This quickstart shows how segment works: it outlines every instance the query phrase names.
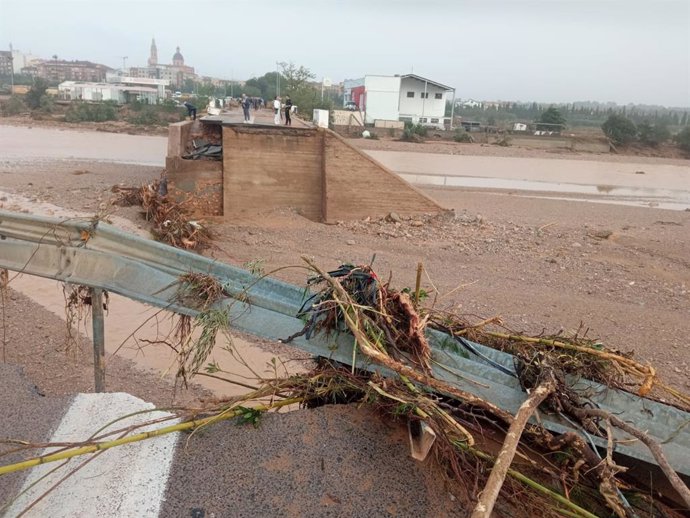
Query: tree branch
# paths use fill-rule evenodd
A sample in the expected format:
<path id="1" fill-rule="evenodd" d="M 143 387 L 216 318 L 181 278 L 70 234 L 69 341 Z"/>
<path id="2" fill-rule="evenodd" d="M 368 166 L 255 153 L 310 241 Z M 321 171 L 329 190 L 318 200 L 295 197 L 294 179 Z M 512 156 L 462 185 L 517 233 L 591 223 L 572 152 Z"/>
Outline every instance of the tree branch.
<path id="1" fill-rule="evenodd" d="M 548 396 L 554 392 L 556 385 L 552 379 L 540 384 L 521 405 L 508 431 L 503 445 L 497 457 L 488 480 L 470 518 L 490 518 L 498 495 L 503 485 L 506 475 L 514 457 L 523 431 L 529 419 L 538 407 Z"/>

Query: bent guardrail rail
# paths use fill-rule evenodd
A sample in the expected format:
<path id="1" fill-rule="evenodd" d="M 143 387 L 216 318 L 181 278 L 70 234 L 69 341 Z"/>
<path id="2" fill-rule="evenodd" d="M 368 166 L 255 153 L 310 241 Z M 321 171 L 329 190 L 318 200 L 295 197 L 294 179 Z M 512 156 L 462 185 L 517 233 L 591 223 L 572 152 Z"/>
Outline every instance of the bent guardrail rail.
<path id="1" fill-rule="evenodd" d="M 175 298 L 180 275 L 190 272 L 206 273 L 216 277 L 231 296 L 218 303 L 228 308 L 233 327 L 269 339 L 283 339 L 301 330 L 304 323 L 295 316 L 304 301 L 305 289 L 271 278 L 259 279 L 246 270 L 125 232 L 103 222 L 82 218 L 60 219 L 0 211 L 0 268 L 110 291 L 149 305 L 193 316 L 199 312 L 194 308 L 186 306 Z M 516 378 L 508 374 L 514 371 L 512 356 L 472 342 L 479 355 L 448 351 L 442 344 L 451 337 L 436 331 L 428 331 L 432 351 L 434 376 L 485 399 L 514 414 L 525 398 Z M 600 407 L 646 431 L 662 445 L 675 471 L 690 477 L 690 413 L 622 391 L 614 390 L 587 380 L 579 380 L 576 387 L 587 391 Z M 353 356 L 353 336 L 341 334 L 337 337 L 296 337 L 291 344 L 315 356 L 329 357 L 350 366 Z M 644 446 L 634 442 L 617 445 L 616 452 L 653 464 L 655 460 Z M 541 419 L 546 427 L 556 432 L 579 430 L 558 416 L 542 414 Z M 357 367 L 389 374 L 384 368 L 370 364 L 360 355 L 356 361 Z M 607 442 L 592 436 L 592 441 L 605 451 Z M 490 362 L 502 365 L 502 369 L 496 369 Z"/>

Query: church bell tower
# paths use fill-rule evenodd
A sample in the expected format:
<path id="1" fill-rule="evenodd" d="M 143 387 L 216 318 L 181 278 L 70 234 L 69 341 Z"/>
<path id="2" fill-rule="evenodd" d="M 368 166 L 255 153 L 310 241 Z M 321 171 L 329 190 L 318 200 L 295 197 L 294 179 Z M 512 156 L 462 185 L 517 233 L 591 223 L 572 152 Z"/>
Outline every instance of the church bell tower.
<path id="1" fill-rule="evenodd" d="M 157 53 L 157 49 L 155 41 L 155 39 L 152 39 L 152 41 L 150 49 L 150 56 L 148 60 L 148 65 L 151 66 L 156 66 L 158 63 Z"/>

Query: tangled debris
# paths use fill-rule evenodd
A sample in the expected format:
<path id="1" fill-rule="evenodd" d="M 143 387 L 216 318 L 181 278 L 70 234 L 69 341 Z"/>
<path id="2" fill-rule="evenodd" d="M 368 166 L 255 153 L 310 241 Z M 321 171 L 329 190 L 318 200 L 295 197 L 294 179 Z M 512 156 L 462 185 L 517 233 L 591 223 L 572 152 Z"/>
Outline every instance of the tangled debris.
<path id="1" fill-rule="evenodd" d="M 182 430 L 194 430 L 232 417 L 255 425 L 263 412 L 296 404 L 311 408 L 325 404 L 352 404 L 372 406 L 389 419 L 408 421 L 411 438 L 429 428 L 435 438 L 430 450 L 450 478 L 456 482 L 461 505 L 474 510 L 471 518 L 549 516 L 642 518 L 683 516 L 683 506 L 690 507 L 690 491 L 670 466 L 660 446 L 646 432 L 597 407 L 569 381 L 574 376 L 589 376 L 609 387 L 632 390 L 647 398 L 655 389 L 675 397 L 677 406 L 687 409 L 688 396 L 662 384 L 653 368 L 583 337 L 529 337 L 493 329 L 502 325 L 498 317 L 474 323 L 449 314 L 422 307 L 419 285 L 412 294 L 390 288 L 390 282 L 383 283 L 370 266 L 344 265 L 329 274 L 305 258 L 314 275 L 308 283 L 319 290 L 307 300 L 299 312 L 306 324 L 298 335 L 349 333 L 356 341 L 355 354 L 363 354 L 369 362 L 389 370 L 390 376 L 356 369 L 354 358 L 351 367 L 324 360 L 306 374 L 257 380 L 259 386 L 249 393 L 199 409 L 179 412 L 184 422 L 122 439 L 103 434 L 73 445 L 63 444 L 60 453 L 0 467 L 0 475 L 45 463 Z M 527 397 L 515 415 L 433 375 L 431 351 L 424 334 L 428 327 L 448 332 L 456 347 L 471 347 L 469 338 L 515 354 L 516 375 Z M 199 309 L 197 318 L 181 317 L 177 332 L 178 374 L 185 382 L 202 368 L 215 344 L 217 332 L 228 331 L 229 314 L 215 308 L 225 293 L 216 278 L 192 273 L 181 276 L 177 299 Z M 630 476 L 613 456 L 617 440 L 614 427 L 647 446 L 676 494 L 660 491 L 656 480 L 653 488 Z M 559 414 L 573 424 L 573 431 L 558 434 L 544 428 L 536 412 Z M 603 438 L 609 445 L 599 453 L 591 437 Z M 198 329 L 199 339 L 191 338 Z"/>
<path id="2" fill-rule="evenodd" d="M 189 212 L 185 207 L 187 201 L 179 202 L 174 202 L 168 194 L 166 180 L 164 178 L 138 188 L 133 188 L 114 186 L 111 190 L 118 195 L 117 204 L 124 206 L 140 205 L 143 209 L 143 214 L 146 220 L 152 223 L 151 232 L 157 240 L 175 247 L 190 250 L 200 250 L 209 246 L 213 238 L 212 234 L 205 224 L 191 219 Z"/>
<path id="3" fill-rule="evenodd" d="M 176 295 L 177 301 L 188 307 L 193 307 L 199 309 L 199 314 L 193 318 L 187 315 L 179 315 L 174 333 L 175 343 L 171 346 L 176 353 L 178 367 L 176 375 L 186 387 L 190 378 L 198 373 L 205 364 L 216 343 L 218 332 L 227 332 L 230 326 L 228 310 L 213 307 L 225 294 L 222 286 L 216 278 L 210 275 L 190 272 L 179 277 L 180 284 Z"/>
<path id="4" fill-rule="evenodd" d="M 467 471 L 459 467 L 477 463 L 483 466 L 469 472 L 473 478 L 488 471 L 495 459 L 487 445 L 487 431 L 506 438 L 494 471 L 503 473 L 487 482 L 472 517 L 490 516 L 496 497 L 501 493 L 503 502 L 509 501 L 510 489 L 503 488 L 505 475 L 528 485 L 535 492 L 530 496 L 552 515 L 589 516 L 613 513 L 621 518 L 673 512 L 664 500 L 625 476 L 626 468 L 616 464 L 612 457 L 614 438 L 610 428 L 620 428 L 645 443 L 686 505 L 690 505 L 690 491 L 670 467 L 661 450 L 644 432 L 602 410 L 597 409 L 567 381 L 567 375 L 593 375 L 599 382 L 614 388 L 627 388 L 628 377 L 637 378 L 637 393 L 645 397 L 654 385 L 673 394 L 679 405 L 687 407 L 687 396 L 661 384 L 652 366 L 644 366 L 624 355 L 583 339 L 532 337 L 488 331 L 486 326 L 499 323 L 496 318 L 474 325 L 414 305 L 410 297 L 381 282 L 370 266 L 345 265 L 327 274 L 309 260 L 305 260 L 316 274 L 308 283 L 322 288 L 306 302 L 301 312 L 306 319 L 303 335 L 349 331 L 355 337 L 357 348 L 370 360 L 395 372 L 399 379 L 374 380 L 369 374 L 351 372 L 344 380 L 342 369 L 321 371 L 318 376 L 329 381 L 319 385 L 318 397 L 379 404 L 385 400 L 396 405 L 393 414 L 424 421 L 442 440 L 437 452 L 455 477 L 472 487 Z M 515 416 L 478 397 L 433 377 L 429 369 L 428 345 L 419 340 L 427 325 L 448 332 L 464 345 L 464 336 L 474 339 L 492 337 L 487 345 L 500 346 L 516 355 L 516 371 L 521 385 L 528 395 L 523 415 Z M 581 433 L 554 434 L 541 425 L 526 422 L 537 409 L 557 414 L 580 427 Z M 604 459 L 588 441 L 593 435 L 608 440 L 609 449 Z M 518 469 L 504 469 L 517 453 L 527 463 Z M 353 386 L 359 387 L 360 398 L 353 396 Z M 486 501 L 484 494 L 493 494 L 494 502 Z M 471 494 L 468 502 L 476 502 L 477 494 Z M 563 488 L 564 496 L 552 488 Z M 311 388 L 303 387 L 309 397 Z"/>

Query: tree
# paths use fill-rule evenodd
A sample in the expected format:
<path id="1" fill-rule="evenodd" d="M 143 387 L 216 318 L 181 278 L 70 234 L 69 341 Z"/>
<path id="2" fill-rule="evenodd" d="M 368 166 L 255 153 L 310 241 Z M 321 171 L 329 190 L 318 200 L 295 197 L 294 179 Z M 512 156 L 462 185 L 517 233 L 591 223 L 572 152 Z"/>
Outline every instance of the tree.
<path id="1" fill-rule="evenodd" d="M 215 87 L 213 84 L 209 83 L 203 83 L 198 86 L 196 91 L 197 95 L 209 97 L 214 96 L 215 92 Z"/>
<path id="2" fill-rule="evenodd" d="M 260 77 L 247 80 L 245 84 L 245 93 L 250 94 L 249 92 L 259 92 L 255 94 L 266 100 L 273 99 L 277 94 L 278 73 L 273 71 L 274 72 L 269 72 Z M 285 80 L 281 75 L 280 80 L 280 84 L 285 84 Z M 242 91 L 242 89 L 235 87 L 236 92 Z"/>
<path id="3" fill-rule="evenodd" d="M 690 126 L 687 126 L 682 130 L 676 135 L 675 134 L 674 140 L 679 147 L 685 151 L 690 152 Z"/>
<path id="4" fill-rule="evenodd" d="M 279 63 L 285 83 L 285 89 L 288 94 L 295 94 L 301 90 L 308 86 L 308 82 L 316 77 L 311 71 L 303 66 L 298 66 L 291 62 L 290 63 L 283 62 Z"/>
<path id="5" fill-rule="evenodd" d="M 183 85 L 181 87 L 181 91 L 187 93 L 194 93 L 195 87 L 195 82 L 194 80 L 190 78 L 186 78 L 184 81 Z"/>
<path id="6" fill-rule="evenodd" d="M 293 63 L 279 63 L 281 71 L 281 96 L 289 95 L 300 112 L 304 114 L 311 114 L 312 110 L 316 108 L 321 108 L 328 109 L 332 104 L 329 99 L 321 100 L 321 89 L 314 87 L 311 82 L 316 76 L 308 69 L 303 66 L 298 66 Z"/>
<path id="7" fill-rule="evenodd" d="M 615 114 L 611 114 L 603 124 L 602 129 L 604 133 L 614 144 L 619 145 L 627 144 L 635 139 L 637 135 L 637 128 L 633 122 L 624 116 Z"/>
<path id="8" fill-rule="evenodd" d="M 670 133 L 666 126 L 663 124 L 658 123 L 653 125 L 646 121 L 638 125 L 638 135 L 639 139 L 643 144 L 656 147 L 670 138 Z"/>
<path id="9" fill-rule="evenodd" d="M 48 85 L 48 83 L 43 79 L 37 77 L 33 85 L 27 93 L 25 97 L 25 104 L 31 109 L 38 109 L 41 105 L 41 98 L 45 95 Z"/>
<path id="10" fill-rule="evenodd" d="M 556 107 L 552 106 L 542 113 L 538 122 L 546 124 L 559 124 L 565 126 L 566 120 L 560 111 Z"/>

